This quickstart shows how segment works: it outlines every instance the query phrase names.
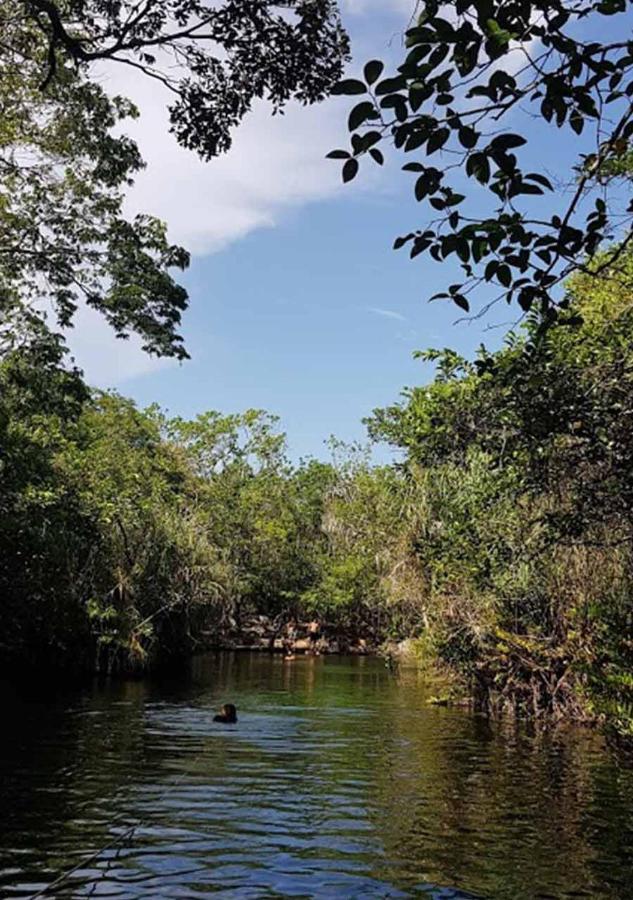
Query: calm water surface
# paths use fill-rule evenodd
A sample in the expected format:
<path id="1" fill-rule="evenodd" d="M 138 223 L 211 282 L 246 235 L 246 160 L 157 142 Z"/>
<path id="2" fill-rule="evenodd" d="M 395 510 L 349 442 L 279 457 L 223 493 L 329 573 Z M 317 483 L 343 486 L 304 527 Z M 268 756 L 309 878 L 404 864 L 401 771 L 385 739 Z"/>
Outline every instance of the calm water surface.
<path id="1" fill-rule="evenodd" d="M 64 871 L 79 866 L 53 895 L 57 897 L 343 897 L 360 897 L 633 898 L 633 770 L 620 766 L 595 736 L 574 728 L 543 737 L 522 726 L 495 726 L 469 712 L 428 706 L 423 683 L 414 671 L 393 677 L 379 660 L 338 658 L 298 659 L 291 664 L 265 655 L 220 654 L 196 659 L 190 673 L 166 681 L 124 683 L 38 702 L 3 695 L 5 733 L 0 744 L 0 897 L 33 896 Z M 240 723 L 228 727 L 212 723 L 213 710 L 227 699 L 237 704 Z M 91 860 L 90 855 L 124 833 L 126 839 Z"/>

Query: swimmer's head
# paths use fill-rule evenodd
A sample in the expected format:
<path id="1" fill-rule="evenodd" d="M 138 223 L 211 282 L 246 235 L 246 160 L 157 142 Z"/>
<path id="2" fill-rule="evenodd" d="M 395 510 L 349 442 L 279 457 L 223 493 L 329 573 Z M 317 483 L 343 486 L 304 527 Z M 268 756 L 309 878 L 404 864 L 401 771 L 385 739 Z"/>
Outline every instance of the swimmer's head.
<path id="1" fill-rule="evenodd" d="M 229 703 L 223 705 L 221 709 L 221 714 L 224 719 L 229 723 L 233 723 L 237 722 L 237 713 L 235 705 Z"/>

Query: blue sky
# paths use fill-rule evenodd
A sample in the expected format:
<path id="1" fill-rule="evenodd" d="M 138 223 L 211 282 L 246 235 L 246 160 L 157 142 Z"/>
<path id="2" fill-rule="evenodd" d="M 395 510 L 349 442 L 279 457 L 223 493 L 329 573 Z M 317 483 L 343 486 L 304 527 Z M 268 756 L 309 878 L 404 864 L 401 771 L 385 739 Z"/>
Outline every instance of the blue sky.
<path id="1" fill-rule="evenodd" d="M 394 402 L 403 386 L 428 380 L 432 370 L 411 358 L 413 349 L 447 345 L 471 355 L 482 340 L 496 347 L 517 311 L 501 307 L 483 319 L 457 323 L 461 312 L 445 301 L 425 302 L 458 273 L 421 257 L 411 263 L 406 251 L 392 251 L 393 238 L 424 222 L 424 213 L 411 198 L 411 181 L 398 165 L 368 169 L 350 186 L 341 185 L 339 164 L 323 158 L 328 149 L 346 144 L 347 99 L 333 99 L 311 109 L 294 108 L 272 121 L 266 109 L 258 108 L 238 133 L 233 150 L 223 159 L 204 165 L 166 135 L 164 104 L 154 85 L 128 81 L 116 87 L 136 99 L 143 116 L 133 131 L 149 164 L 129 199 L 130 212 L 140 208 L 167 220 L 172 238 L 193 249 L 193 260 L 184 280 L 192 298 L 182 329 L 192 360 L 181 365 L 147 358 L 136 341 L 116 342 L 94 315 L 84 311 L 71 340 L 73 351 L 92 383 L 119 390 L 144 406 L 156 401 L 174 415 L 192 416 L 209 408 L 230 412 L 257 406 L 280 416 L 293 458 L 326 455 L 324 440 L 331 434 L 348 441 L 365 437 L 361 421 L 374 407 Z M 351 75 L 370 57 L 397 57 L 413 4 L 407 0 L 344 0 L 343 11 L 355 54 Z M 570 148 L 569 139 L 547 129 L 530 141 L 534 161 L 553 173 Z"/>
<path id="2" fill-rule="evenodd" d="M 274 228 L 255 231 L 220 252 L 196 260 L 186 280 L 193 300 L 184 331 L 193 360 L 179 367 L 169 367 L 129 383 L 133 394 L 142 404 L 157 399 L 172 411 L 188 416 L 208 407 L 237 411 L 249 406 L 262 407 L 281 416 L 293 455 L 322 454 L 323 441 L 331 432 L 348 441 L 365 435 L 359 420 L 376 406 L 392 402 L 403 385 L 419 382 L 423 366 L 410 358 L 414 348 L 448 344 L 471 352 L 481 338 L 481 327 L 475 324 L 453 325 L 459 311 L 439 301 L 431 305 L 423 302 L 433 278 L 440 279 L 441 273 L 430 273 L 389 248 L 400 227 L 403 202 L 394 197 L 347 196 L 342 195 L 289 212 Z"/>

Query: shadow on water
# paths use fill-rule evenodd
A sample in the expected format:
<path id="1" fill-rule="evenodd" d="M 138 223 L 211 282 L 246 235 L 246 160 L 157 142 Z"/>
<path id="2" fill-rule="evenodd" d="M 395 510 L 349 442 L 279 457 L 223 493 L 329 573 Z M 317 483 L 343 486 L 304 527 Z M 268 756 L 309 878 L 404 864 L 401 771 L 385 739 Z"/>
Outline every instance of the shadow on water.
<path id="1" fill-rule="evenodd" d="M 304 658 L 289 664 L 268 655 L 221 653 L 197 658 L 187 674 L 150 681 L 112 684 L 39 700 L 2 694 L 6 738 L 0 743 L 0 895 L 32 896 L 63 872 L 80 865 L 54 896 L 144 897 L 271 896 L 490 898 L 630 898 L 633 881 L 633 771 L 621 768 L 595 735 L 573 728 L 537 735 L 521 724 L 493 725 L 469 712 L 428 706 L 423 682 L 414 671 L 392 677 L 379 659 Z M 239 723 L 233 727 L 214 724 L 213 713 L 227 699 L 238 706 Z M 89 856 L 137 823 L 133 833 L 89 862 Z"/>

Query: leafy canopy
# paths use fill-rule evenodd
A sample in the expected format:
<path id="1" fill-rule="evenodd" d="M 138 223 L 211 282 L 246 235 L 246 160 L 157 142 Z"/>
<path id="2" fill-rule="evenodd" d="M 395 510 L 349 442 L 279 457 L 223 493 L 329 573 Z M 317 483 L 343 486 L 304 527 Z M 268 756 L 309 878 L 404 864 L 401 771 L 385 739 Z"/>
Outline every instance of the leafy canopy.
<path id="1" fill-rule="evenodd" d="M 267 98 L 277 110 L 292 97 L 307 104 L 323 98 L 340 75 L 342 64 L 348 53 L 348 41 L 339 21 L 336 3 L 331 0 L 227 0 L 219 3 L 191 0 L 28 0 L 19 4 L 26 23 L 33 23 L 46 40 L 47 51 L 39 66 L 43 86 L 53 82 L 61 67 L 70 61 L 82 69 L 100 60 L 131 67 L 162 84 L 172 97 L 170 112 L 172 130 L 181 144 L 194 149 L 207 159 L 230 148 L 232 127 L 237 126 L 256 98 Z"/>
<path id="2" fill-rule="evenodd" d="M 136 144 L 120 132 L 126 121 L 139 115 L 132 102 L 104 91 L 103 64 L 125 66 L 161 83 L 173 100 L 170 109 L 172 129 L 180 143 L 207 158 L 230 148 L 232 132 L 256 98 L 267 98 L 278 111 L 292 96 L 306 103 L 322 98 L 339 77 L 349 48 L 334 5 L 328 0 L 298 0 L 284 4 L 240 2 L 207 5 L 199 0 L 115 2 L 108 0 L 29 0 L 25 2 L 0 1 L 0 101 L 3 113 L 0 125 L 0 354 L 17 348 L 26 335 L 39 342 L 51 316 L 57 326 L 70 327 L 80 302 L 100 312 L 121 338 L 137 332 L 147 352 L 184 359 L 187 355 L 178 331 L 188 294 L 171 273 L 188 265 L 188 252 L 168 241 L 165 224 L 148 214 L 129 219 L 123 215 L 124 195 L 143 163 Z M 97 78 L 94 64 L 102 64 Z"/>
<path id="3" fill-rule="evenodd" d="M 343 161 L 343 181 L 354 179 L 365 156 L 384 164 L 382 145 L 389 142 L 410 159 L 402 168 L 413 175 L 415 198 L 431 207 L 433 217 L 426 226 L 396 239 L 395 248 L 409 246 L 411 258 L 426 252 L 439 262 L 455 256 L 464 278 L 436 296 L 450 299 L 466 312 L 477 289 L 488 284 L 497 289 L 496 299 L 518 302 L 523 311 L 538 307 L 551 320 L 558 315 L 561 282 L 575 270 L 599 272 L 586 265 L 608 238 L 618 237 L 622 247 L 630 241 L 633 207 L 613 185 L 626 173 L 632 135 L 633 51 L 626 0 L 534 0 L 455 0 L 448 2 L 426 0 L 415 25 L 406 32 L 407 56 L 394 74 L 384 77 L 384 63 L 373 59 L 364 67 L 364 80 L 344 79 L 334 91 L 360 99 L 349 115 L 351 150 L 333 150 L 328 156 Z M 526 171 L 520 159 L 531 132 L 547 126 L 591 138 L 592 152 L 565 161 L 570 183 L 557 199 L 538 200 L 555 189 L 543 171 Z M 508 130 L 507 119 L 524 124 L 520 132 Z M 602 40 L 607 24 L 618 40 Z M 604 265 L 611 265 L 621 251 L 616 249 Z M 482 193 L 490 209 L 482 215 Z M 553 203 L 559 208 L 550 216 Z"/>

